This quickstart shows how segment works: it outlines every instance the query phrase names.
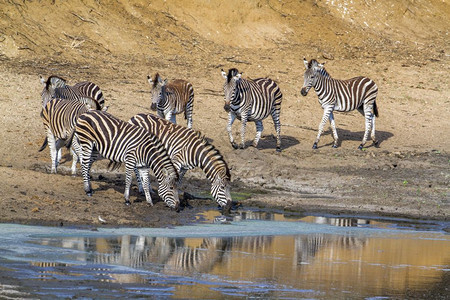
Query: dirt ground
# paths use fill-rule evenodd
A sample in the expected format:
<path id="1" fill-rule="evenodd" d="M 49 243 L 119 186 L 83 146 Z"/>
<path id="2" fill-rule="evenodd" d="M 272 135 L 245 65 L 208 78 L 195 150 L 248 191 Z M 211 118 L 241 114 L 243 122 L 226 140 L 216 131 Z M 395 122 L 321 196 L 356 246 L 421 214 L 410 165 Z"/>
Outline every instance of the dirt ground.
<path id="1" fill-rule="evenodd" d="M 195 89 L 194 129 L 201 131 L 223 155 L 231 168 L 233 198 L 244 207 L 272 208 L 309 213 L 360 214 L 448 220 L 450 171 L 450 73 L 449 2 L 435 0 L 365 1 L 355 4 L 344 1 L 217 1 L 142 1 L 52 1 L 0 1 L 0 108 L 2 112 L 0 136 L 0 222 L 53 225 L 99 225 L 99 215 L 111 226 L 170 226 L 194 221 L 199 211 L 218 207 L 209 199 L 190 200 L 193 208 L 173 213 L 160 201 L 150 208 L 134 186 L 130 198 L 136 201 L 129 208 L 123 205 L 124 170 L 109 172 L 106 160 L 94 163 L 92 172 L 94 193 L 92 197 L 85 196 L 81 176 L 70 177 L 71 157 L 66 150 L 58 174 L 49 174 L 50 159 L 48 150 L 37 152 L 44 138 L 43 124 L 39 116 L 41 108 L 39 74 L 63 76 L 72 84 L 85 80 L 93 81 L 102 88 L 110 112 L 126 121 L 137 113 L 150 112 L 150 88 L 145 77 L 156 72 L 169 79 L 182 78 L 190 81 Z M 326 62 L 326 68 L 333 77 L 343 79 L 361 75 L 371 77 L 379 87 L 377 102 L 380 116 L 376 121 L 379 148 L 369 142 L 363 151 L 357 150 L 363 135 L 364 118 L 356 112 L 335 114 L 341 146 L 332 150 L 332 137 L 328 129 L 322 137 L 317 151 L 311 149 L 323 111 L 313 90 L 305 98 L 300 95 L 304 72 L 303 57 Z M 257 149 L 250 146 L 255 133 L 254 123 L 249 123 L 246 138 L 248 147 L 243 150 L 232 150 L 226 131 L 227 115 L 223 108 L 223 79 L 219 70 L 233 67 L 244 72 L 244 77 L 270 77 L 278 82 L 283 94 L 282 110 L 282 153 L 276 153 L 273 122 L 266 118 L 263 136 Z M 208 197 L 210 185 L 201 170 L 188 171 L 180 189 L 196 196 Z M 237 120 L 232 130 L 237 138 L 240 124 Z M 185 124 L 183 118 L 178 117 L 178 123 Z"/>

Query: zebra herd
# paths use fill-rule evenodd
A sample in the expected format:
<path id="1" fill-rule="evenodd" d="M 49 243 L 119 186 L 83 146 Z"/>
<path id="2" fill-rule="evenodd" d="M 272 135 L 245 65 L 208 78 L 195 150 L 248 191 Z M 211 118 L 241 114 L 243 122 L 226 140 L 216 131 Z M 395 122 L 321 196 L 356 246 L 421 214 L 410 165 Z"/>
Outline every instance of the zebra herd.
<path id="1" fill-rule="evenodd" d="M 93 162 L 101 158 L 109 159 L 111 169 L 119 168 L 120 164 L 125 163 L 125 204 L 130 205 L 129 194 L 133 172 L 138 182 L 139 191 L 144 194 L 148 203 L 153 206 L 149 176 L 152 170 L 158 183 L 158 193 L 167 206 L 178 211 L 180 204 L 177 187 L 188 169 L 201 168 L 211 183 L 211 194 L 224 213 L 228 213 L 232 204 L 230 189 L 230 169 L 219 151 L 204 138 L 199 132 L 192 129 L 192 118 L 194 99 L 194 90 L 192 84 L 184 80 L 162 80 L 158 73 L 153 78 L 147 77 L 151 87 L 151 109 L 157 111 L 158 116 L 144 113 L 133 116 L 127 123 L 108 113 L 102 90 L 93 82 L 81 82 L 71 86 L 67 85 L 65 79 L 52 75 L 46 80 L 40 75 L 40 81 L 43 86 L 41 115 L 46 133 L 46 138 L 39 151 L 49 145 L 51 160 L 51 172 L 56 174 L 62 147 L 70 148 L 73 158 L 71 172 L 76 175 L 76 163 L 80 161 L 85 193 L 91 197 L 92 191 L 89 174 Z M 226 128 L 232 148 L 244 148 L 246 125 L 248 121 L 255 122 L 256 130 L 253 146 L 257 148 L 263 129 L 263 120 L 271 115 L 274 123 L 276 134 L 276 151 L 281 152 L 281 126 L 280 117 L 282 94 L 277 84 L 269 78 L 245 79 L 237 69 L 233 68 L 226 73 L 223 69 L 225 103 L 224 108 L 228 113 L 228 123 Z M 332 128 L 334 140 L 333 147 L 337 147 L 338 139 L 334 120 L 333 111 L 350 111 L 356 109 L 365 116 L 365 134 L 358 149 L 362 149 L 370 132 L 374 145 L 378 143 L 375 137 L 375 118 L 378 114 L 376 103 L 377 85 L 367 77 L 358 77 L 347 80 L 332 79 L 322 64 L 313 59 L 309 62 L 305 60 L 304 84 L 300 92 L 305 97 L 311 88 L 315 89 L 324 111 L 318 134 L 312 148 L 316 149 L 325 124 L 329 120 Z M 241 137 L 239 145 L 233 140 L 232 125 L 236 118 L 241 120 Z M 176 115 L 183 113 L 188 127 L 176 124 Z"/>

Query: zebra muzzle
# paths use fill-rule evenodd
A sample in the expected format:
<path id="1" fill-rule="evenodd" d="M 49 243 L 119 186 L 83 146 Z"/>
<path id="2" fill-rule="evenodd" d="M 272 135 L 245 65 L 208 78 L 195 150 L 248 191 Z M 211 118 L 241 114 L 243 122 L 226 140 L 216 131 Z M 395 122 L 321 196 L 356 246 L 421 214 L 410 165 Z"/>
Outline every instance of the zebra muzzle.
<path id="1" fill-rule="evenodd" d="M 158 106 L 154 103 L 152 103 L 150 108 L 152 108 L 150 109 L 156 111 L 157 107 Z"/>
<path id="2" fill-rule="evenodd" d="M 308 94 L 308 90 L 306 88 L 302 88 L 301 90 L 301 94 L 302 96 L 306 96 Z"/>
<path id="3" fill-rule="evenodd" d="M 224 110 L 227 112 L 231 111 L 230 110 L 230 105 L 229 104 L 225 104 L 224 106 Z"/>

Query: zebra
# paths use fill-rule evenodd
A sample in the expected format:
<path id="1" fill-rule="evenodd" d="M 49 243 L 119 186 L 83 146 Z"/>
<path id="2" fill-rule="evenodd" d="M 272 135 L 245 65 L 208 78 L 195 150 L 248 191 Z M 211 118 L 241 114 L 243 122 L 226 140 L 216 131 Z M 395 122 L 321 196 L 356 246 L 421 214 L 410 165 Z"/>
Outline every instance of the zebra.
<path id="1" fill-rule="evenodd" d="M 43 151 L 48 142 L 52 164 L 51 165 L 51 173 L 57 173 L 57 169 L 61 156 L 61 148 L 64 146 L 70 147 L 77 119 L 82 114 L 90 110 L 89 107 L 77 100 L 57 99 L 51 99 L 41 111 L 41 116 L 47 136 L 43 144 L 39 150 L 39 152 Z M 73 157 L 72 165 L 71 169 L 72 175 L 76 175 L 76 165 L 78 157 L 71 147 L 71 153 Z M 96 109 L 100 109 L 100 105 L 97 103 Z"/>
<path id="2" fill-rule="evenodd" d="M 301 93 L 304 97 L 313 86 L 318 96 L 319 102 L 324 110 L 322 120 L 319 126 L 318 134 L 312 148 L 317 150 L 317 145 L 327 120 L 329 119 L 332 129 L 334 139 L 333 148 L 337 148 L 338 144 L 338 138 L 334 118 L 333 111 L 347 112 L 356 109 L 365 117 L 365 133 L 362 142 L 357 149 L 362 150 L 368 138 L 369 133 L 371 130 L 371 138 L 375 146 L 379 144 L 375 137 L 375 117 L 378 117 L 378 111 L 376 101 L 378 90 L 376 83 L 372 80 L 366 77 L 357 77 L 346 80 L 333 79 L 325 69 L 324 65 L 313 59 L 308 62 L 304 57 L 304 64 L 306 68 L 304 75 L 304 82 Z"/>
<path id="3" fill-rule="evenodd" d="M 85 191 L 88 196 L 92 196 L 89 172 L 94 161 L 98 158 L 98 154 L 111 161 L 110 165 L 117 169 L 121 163 L 125 163 L 126 175 L 124 196 L 126 205 L 130 205 L 129 194 L 132 177 L 132 173 L 136 168 L 142 180 L 146 199 L 149 204 L 153 205 L 149 189 L 149 167 L 153 172 L 159 184 L 158 193 L 168 206 L 178 211 L 179 205 L 178 192 L 176 186 L 178 175 L 163 145 L 156 136 L 150 134 L 143 128 L 129 124 L 105 112 L 92 110 L 83 114 L 79 117 L 76 125 L 74 138 L 72 143 L 80 159 Z"/>
<path id="4" fill-rule="evenodd" d="M 153 80 L 149 75 L 147 77 L 148 81 L 151 86 L 151 97 L 152 101 L 151 105 L 151 109 L 157 112 L 159 116 L 176 124 L 176 115 L 184 112 L 185 119 L 187 120 L 187 127 L 192 129 L 192 119 L 194 99 L 194 90 L 192 84 L 184 80 L 180 79 L 173 80 L 168 82 L 167 78 L 163 81 L 158 73 L 156 73 Z"/>
<path id="5" fill-rule="evenodd" d="M 176 275 L 177 274 L 184 274 L 203 273 L 210 272 L 217 264 L 221 262 L 226 252 L 229 252 L 232 246 L 231 242 L 231 238 L 212 237 L 210 238 L 204 238 L 200 246 L 194 247 L 186 245 L 179 245 L 174 248 L 171 256 L 164 264 L 164 273 Z"/>
<path id="6" fill-rule="evenodd" d="M 175 167 L 179 174 L 179 185 L 187 170 L 198 167 L 202 169 L 211 183 L 211 193 L 218 204 L 222 207 L 225 214 L 229 213 L 232 203 L 230 191 L 230 171 L 223 157 L 215 147 L 207 142 L 205 138 L 201 136 L 199 132 L 193 130 L 170 122 L 153 114 L 145 114 L 141 113 L 132 117 L 129 121 L 130 124 L 136 125 L 142 127 L 153 135 L 157 136 L 161 141 L 166 149 Z"/>
<path id="7" fill-rule="evenodd" d="M 78 83 L 72 86 L 67 85 L 65 79 L 55 75 L 50 76 L 46 81 L 40 74 L 40 81 L 43 86 L 43 91 L 41 92 L 42 104 L 44 108 L 47 102 L 54 98 L 69 99 L 75 99 L 89 105 L 96 106 L 91 99 L 93 99 L 99 103 L 101 108 L 106 111 L 107 107 L 104 107 L 105 101 L 102 91 L 99 86 L 94 83 L 86 81 Z"/>
<path id="8" fill-rule="evenodd" d="M 227 130 L 232 147 L 236 149 L 239 147 L 234 141 L 232 134 L 232 125 L 237 117 L 241 122 L 241 143 L 240 148 L 244 149 L 244 144 L 246 125 L 247 121 L 251 121 L 255 122 L 256 128 L 256 136 L 253 142 L 253 146 L 256 147 L 260 139 L 263 129 L 263 120 L 270 115 L 272 115 L 273 120 L 277 136 L 277 142 L 276 151 L 281 152 L 281 131 L 280 114 L 282 98 L 282 94 L 277 84 L 269 78 L 247 79 L 242 78 L 242 74 L 235 68 L 228 70 L 228 74 L 221 70 L 222 75 L 226 80 L 224 84 L 225 103 L 224 108 L 228 115 L 228 121 Z"/>

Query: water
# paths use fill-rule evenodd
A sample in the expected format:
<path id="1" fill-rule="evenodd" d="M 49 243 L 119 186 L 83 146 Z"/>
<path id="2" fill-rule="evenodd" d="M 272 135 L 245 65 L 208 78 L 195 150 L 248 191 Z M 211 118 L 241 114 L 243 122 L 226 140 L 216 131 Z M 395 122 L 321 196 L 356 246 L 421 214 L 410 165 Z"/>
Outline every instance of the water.
<path id="1" fill-rule="evenodd" d="M 171 228 L 99 228 L 95 230 L 26 226 L 0 223 L 0 297 L 16 299 L 97 298 L 220 298 L 329 299 L 355 298 L 360 299 L 411 298 L 449 299 L 450 238 L 446 232 L 449 222 L 415 222 L 404 219 L 382 220 L 378 219 L 326 216 L 301 216 L 252 211 L 240 211 L 233 219 L 223 220 L 215 210 L 200 215 L 196 225 Z"/>

